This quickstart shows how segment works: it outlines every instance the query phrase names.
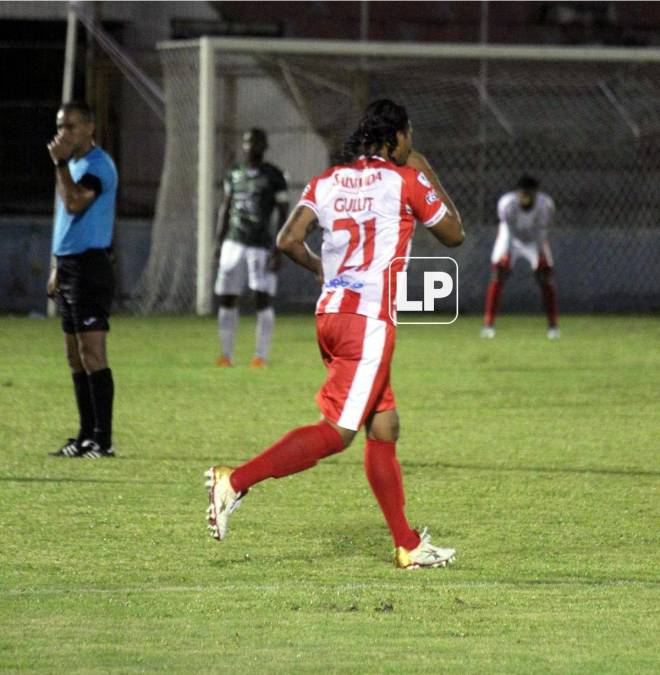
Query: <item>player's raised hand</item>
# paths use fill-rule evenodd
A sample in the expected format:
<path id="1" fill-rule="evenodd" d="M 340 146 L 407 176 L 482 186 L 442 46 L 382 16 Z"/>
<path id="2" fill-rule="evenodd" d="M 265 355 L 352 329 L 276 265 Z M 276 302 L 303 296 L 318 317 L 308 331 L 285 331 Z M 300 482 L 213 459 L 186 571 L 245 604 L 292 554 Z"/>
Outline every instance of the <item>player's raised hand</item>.
<path id="1" fill-rule="evenodd" d="M 72 154 L 73 146 L 72 140 L 64 136 L 60 132 L 46 145 L 52 160 L 55 163 L 62 160 L 69 160 Z"/>
<path id="2" fill-rule="evenodd" d="M 445 190 L 435 172 L 426 158 L 420 153 L 412 148 L 405 164 L 424 174 L 439 197 L 447 207 L 447 212 L 440 222 L 428 230 L 444 244 L 451 247 L 458 246 L 463 242 L 465 236 L 460 215 L 456 207 L 448 194 Z"/>

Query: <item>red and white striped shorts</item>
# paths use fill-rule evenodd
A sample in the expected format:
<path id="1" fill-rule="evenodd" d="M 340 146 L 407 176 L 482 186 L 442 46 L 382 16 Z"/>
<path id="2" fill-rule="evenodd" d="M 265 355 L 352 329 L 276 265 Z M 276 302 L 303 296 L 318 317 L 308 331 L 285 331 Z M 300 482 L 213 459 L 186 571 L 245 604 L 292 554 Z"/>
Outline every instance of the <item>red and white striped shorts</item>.
<path id="1" fill-rule="evenodd" d="M 343 428 L 357 431 L 370 414 L 395 409 L 394 395 L 390 385 L 390 368 L 395 342 L 395 327 L 387 322 L 356 314 L 329 313 L 317 315 L 317 339 L 324 363 L 328 370 L 328 375 L 316 398 L 322 414 L 326 419 Z"/>

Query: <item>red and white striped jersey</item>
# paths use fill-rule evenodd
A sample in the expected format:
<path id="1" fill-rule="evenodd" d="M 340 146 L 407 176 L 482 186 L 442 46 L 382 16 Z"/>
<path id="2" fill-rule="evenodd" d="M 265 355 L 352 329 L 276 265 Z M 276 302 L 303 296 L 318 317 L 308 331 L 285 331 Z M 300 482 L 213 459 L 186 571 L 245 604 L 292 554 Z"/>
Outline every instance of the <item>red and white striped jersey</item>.
<path id="1" fill-rule="evenodd" d="M 335 166 L 311 180 L 304 190 L 299 204 L 315 211 L 323 233 L 322 258 L 324 285 L 315 313 L 353 313 L 390 322 L 390 305 L 393 313 L 396 294 L 396 273 L 405 270 L 405 258 L 409 253 L 416 220 L 429 227 L 441 220 L 448 210 L 424 174 L 409 166 L 398 166 L 379 157 L 361 158 L 349 165 Z"/>

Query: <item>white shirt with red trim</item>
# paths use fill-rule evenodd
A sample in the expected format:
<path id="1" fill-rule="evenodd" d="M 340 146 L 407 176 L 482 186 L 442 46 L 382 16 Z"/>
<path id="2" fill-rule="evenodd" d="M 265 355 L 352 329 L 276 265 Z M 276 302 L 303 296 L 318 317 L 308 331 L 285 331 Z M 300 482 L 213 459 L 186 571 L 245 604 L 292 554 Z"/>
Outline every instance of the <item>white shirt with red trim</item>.
<path id="1" fill-rule="evenodd" d="M 398 166 L 379 157 L 361 158 L 349 165 L 335 166 L 311 180 L 303 191 L 299 205 L 308 207 L 315 212 L 323 232 L 322 257 L 324 285 L 315 313 L 353 313 L 390 322 L 395 315 L 396 273 L 405 270 L 416 220 L 429 227 L 438 223 L 447 212 L 447 207 L 441 200 L 424 174 L 409 166 Z"/>

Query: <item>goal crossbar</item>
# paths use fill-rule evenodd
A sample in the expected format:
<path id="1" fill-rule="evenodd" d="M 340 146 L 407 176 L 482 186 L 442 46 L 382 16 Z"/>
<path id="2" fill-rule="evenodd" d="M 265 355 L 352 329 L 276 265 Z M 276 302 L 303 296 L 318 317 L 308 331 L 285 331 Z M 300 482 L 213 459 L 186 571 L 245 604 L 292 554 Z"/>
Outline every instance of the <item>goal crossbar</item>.
<path id="1" fill-rule="evenodd" d="M 427 58 L 546 61 L 617 62 L 660 62 L 660 48 L 634 47 L 579 47 L 485 44 L 469 44 L 453 43 L 435 44 L 375 42 L 357 42 L 341 40 L 277 39 L 203 37 L 195 40 L 165 41 L 158 44 L 158 49 L 168 49 L 200 47 L 203 42 L 213 51 L 240 53 L 284 53 L 296 55 L 415 58 Z"/>

